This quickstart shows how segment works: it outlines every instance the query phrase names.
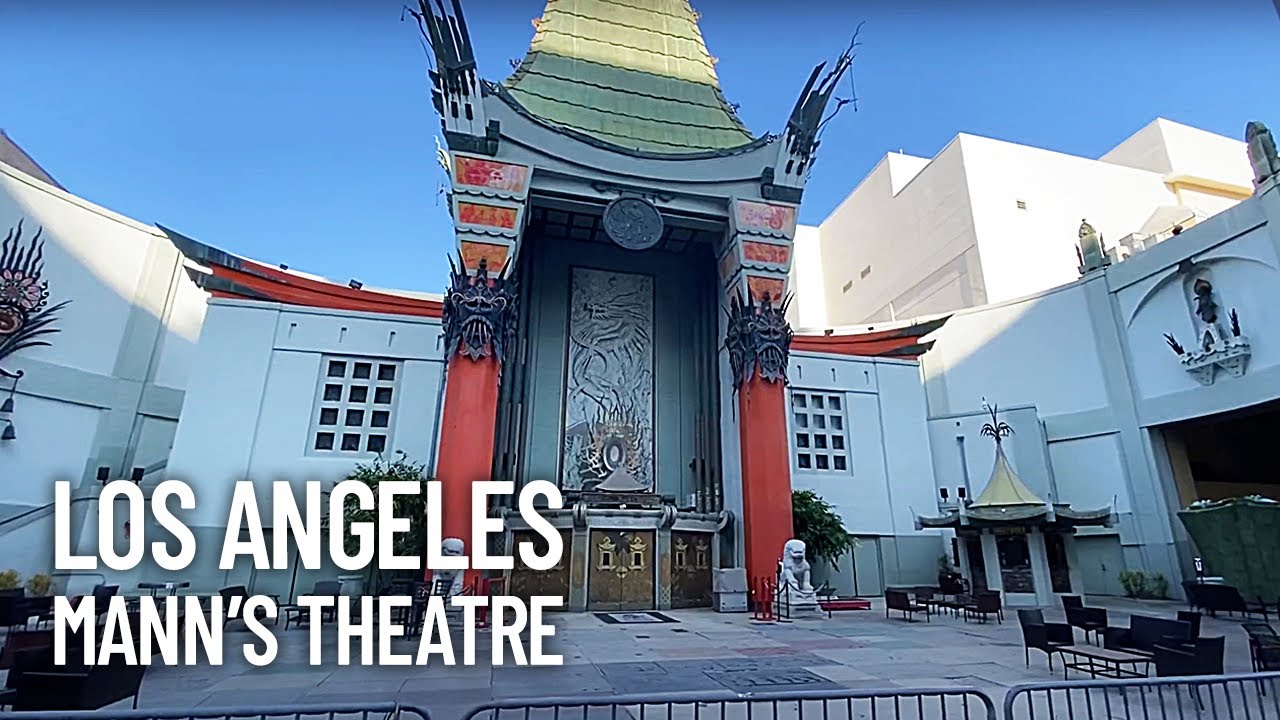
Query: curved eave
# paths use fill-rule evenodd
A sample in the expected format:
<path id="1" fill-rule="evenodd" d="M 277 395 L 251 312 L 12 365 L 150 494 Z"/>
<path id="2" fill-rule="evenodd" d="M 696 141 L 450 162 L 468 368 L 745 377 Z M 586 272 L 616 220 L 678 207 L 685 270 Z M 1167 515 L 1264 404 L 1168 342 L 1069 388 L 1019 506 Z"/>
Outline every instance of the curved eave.
<path id="1" fill-rule="evenodd" d="M 939 516 L 917 516 L 915 525 L 919 529 L 968 529 L 1007 527 L 1035 528 L 1053 530 L 1066 530 L 1079 527 L 1111 527 L 1113 514 L 1110 508 L 1085 511 L 1075 510 L 1066 505 L 1056 505 L 1052 519 L 1045 506 L 1009 506 L 1006 513 L 993 508 L 982 509 L 968 508 L 963 517 L 956 509 Z"/>
<path id="2" fill-rule="evenodd" d="M 158 225 L 184 256 L 208 268 L 210 274 L 198 273 L 194 275 L 195 283 L 216 297 L 278 302 L 284 304 L 344 311 L 353 311 L 433 318 L 442 318 L 443 304 L 439 301 L 409 297 L 348 287 L 336 283 L 299 276 L 258 262 L 238 257 Z"/>
<path id="3" fill-rule="evenodd" d="M 941 328 L 950 316 L 887 330 L 845 335 L 797 335 L 792 338 L 791 350 L 865 357 L 888 357 L 904 359 L 915 359 L 927 352 L 933 345 L 933 341 L 922 341 L 923 337 Z"/>
<path id="4" fill-rule="evenodd" d="M 485 95 L 497 98 L 518 114 L 536 124 L 558 134 L 601 149 L 635 158 L 678 161 L 687 160 L 701 160 L 739 155 L 755 150 L 776 140 L 776 136 L 768 134 L 761 136 L 741 145 L 728 148 L 700 150 L 693 152 L 673 152 L 669 153 L 631 148 L 604 140 L 582 131 L 549 121 L 531 112 L 502 85 L 486 81 L 483 85 Z"/>

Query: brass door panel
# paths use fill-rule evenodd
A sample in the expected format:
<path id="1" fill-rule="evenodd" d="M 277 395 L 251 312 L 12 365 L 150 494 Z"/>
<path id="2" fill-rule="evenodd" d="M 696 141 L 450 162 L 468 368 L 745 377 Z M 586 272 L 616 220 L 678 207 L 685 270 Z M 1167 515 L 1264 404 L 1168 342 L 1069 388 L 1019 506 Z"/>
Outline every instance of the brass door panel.
<path id="1" fill-rule="evenodd" d="M 551 596 L 564 597 L 567 605 L 569 594 L 569 563 L 571 555 L 571 533 L 563 529 L 560 533 L 564 550 L 558 564 L 546 571 L 534 571 L 522 563 L 518 549 L 521 542 L 533 542 L 536 552 L 541 555 L 546 552 L 547 541 L 539 534 L 529 531 L 513 532 L 513 543 L 511 547 L 514 559 L 514 566 L 511 572 L 511 577 L 509 594 L 526 600 L 532 596 Z"/>
<path id="2" fill-rule="evenodd" d="M 651 530 L 591 530 L 588 552 L 588 609 L 594 611 L 650 610 L 655 608 L 654 560 L 655 556 L 655 533 Z"/>
<path id="3" fill-rule="evenodd" d="M 712 583 L 711 546 L 714 536 L 704 533 L 672 532 L 671 549 L 671 607 L 675 609 L 699 607 L 710 607 L 712 603 Z"/>

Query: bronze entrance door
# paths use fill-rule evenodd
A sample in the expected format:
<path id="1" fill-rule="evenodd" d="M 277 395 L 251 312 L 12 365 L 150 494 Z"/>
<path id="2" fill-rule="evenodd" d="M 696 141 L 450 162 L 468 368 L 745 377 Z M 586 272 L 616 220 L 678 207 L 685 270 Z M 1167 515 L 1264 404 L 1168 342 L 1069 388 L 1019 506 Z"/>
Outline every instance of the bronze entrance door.
<path id="1" fill-rule="evenodd" d="M 655 533 L 651 530 L 591 530 L 590 535 L 587 597 L 589 611 L 603 611 L 651 610 L 655 608 Z"/>
<path id="2" fill-rule="evenodd" d="M 712 605 L 711 541 L 713 536 L 704 533 L 672 532 L 671 585 L 671 607 L 675 609 L 683 608 L 708 607 Z"/>
<path id="3" fill-rule="evenodd" d="M 564 551 L 559 562 L 548 571 L 536 571 L 531 569 L 521 561 L 519 553 L 515 551 L 521 542 L 532 542 L 536 553 L 541 555 L 546 553 L 547 543 L 541 534 L 530 531 L 520 531 L 513 533 L 512 553 L 514 557 L 514 564 L 511 574 L 509 594 L 526 600 L 533 596 L 550 596 L 563 597 L 568 602 L 570 581 L 569 564 L 572 555 L 571 536 L 569 531 L 560 531 Z"/>

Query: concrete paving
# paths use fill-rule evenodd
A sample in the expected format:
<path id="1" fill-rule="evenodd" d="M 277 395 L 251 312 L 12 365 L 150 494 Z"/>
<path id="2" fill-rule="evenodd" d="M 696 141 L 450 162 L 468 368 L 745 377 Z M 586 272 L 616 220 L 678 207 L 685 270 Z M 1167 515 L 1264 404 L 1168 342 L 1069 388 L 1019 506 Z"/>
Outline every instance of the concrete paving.
<path id="1" fill-rule="evenodd" d="M 1018 683 L 1062 680 L 1061 668 L 1050 673 L 1044 654 L 1033 652 L 1029 667 L 1024 661 L 1021 635 L 1014 611 L 1008 611 L 1003 623 L 966 621 L 948 616 L 910 622 L 886 616 L 879 600 L 871 610 L 838 612 L 833 618 L 782 623 L 756 623 L 747 615 L 718 614 L 708 610 L 667 611 L 677 623 L 607 624 L 592 614 L 555 615 L 556 634 L 546 651 L 564 654 L 563 667 L 520 667 L 491 664 L 490 635 L 482 631 L 477 639 L 477 666 L 338 667 L 334 633 L 326 632 L 324 652 L 328 662 L 318 667 L 308 665 L 306 629 L 277 630 L 281 654 L 270 667 L 255 668 L 236 649 L 254 635 L 231 628 L 226 638 L 228 663 L 214 667 L 152 667 L 146 674 L 139 702 L 142 708 L 236 706 L 251 704 L 380 702 L 394 700 L 427 708 L 436 720 L 461 719 L 466 709 L 495 700 L 573 695 L 597 697 L 638 693 L 741 692 L 971 686 L 988 693 L 998 706 L 1008 688 Z M 1204 618 L 1202 636 L 1226 636 L 1226 672 L 1250 671 L 1247 637 L 1236 619 Z M 1091 597 L 1089 604 L 1108 608 L 1110 624 L 1124 626 L 1131 612 L 1172 618 L 1182 604 Z M 395 652 L 416 654 L 417 640 L 397 640 Z M 1047 620 L 1062 621 L 1061 610 L 1045 610 Z"/>

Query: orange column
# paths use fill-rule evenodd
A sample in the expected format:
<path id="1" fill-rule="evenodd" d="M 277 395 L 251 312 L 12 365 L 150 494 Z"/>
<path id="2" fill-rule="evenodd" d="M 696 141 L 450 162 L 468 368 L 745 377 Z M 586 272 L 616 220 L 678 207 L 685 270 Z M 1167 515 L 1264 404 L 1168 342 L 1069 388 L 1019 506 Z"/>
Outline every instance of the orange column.
<path id="1" fill-rule="evenodd" d="M 749 582 L 754 583 L 760 578 L 775 578 L 785 542 L 794 537 L 791 496 L 790 463 L 784 382 L 763 380 L 758 371 L 753 371 L 750 379 L 739 389 L 740 436 L 746 566 Z"/>
<path id="2" fill-rule="evenodd" d="M 472 483 L 491 479 L 495 442 L 500 363 L 495 356 L 482 357 L 474 360 L 454 350 L 448 362 L 436 475 L 441 484 L 443 506 L 442 536 L 461 538 L 466 546 L 469 555 L 472 551 Z M 478 571 L 468 570 L 466 580 L 469 585 L 478 575 Z M 428 568 L 425 579 L 430 579 L 431 572 Z"/>

